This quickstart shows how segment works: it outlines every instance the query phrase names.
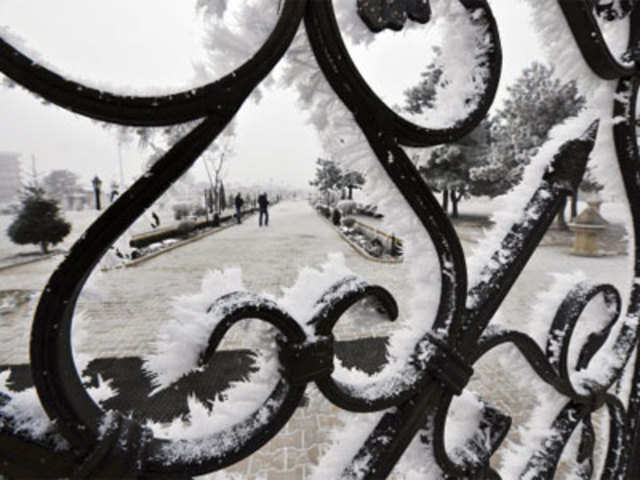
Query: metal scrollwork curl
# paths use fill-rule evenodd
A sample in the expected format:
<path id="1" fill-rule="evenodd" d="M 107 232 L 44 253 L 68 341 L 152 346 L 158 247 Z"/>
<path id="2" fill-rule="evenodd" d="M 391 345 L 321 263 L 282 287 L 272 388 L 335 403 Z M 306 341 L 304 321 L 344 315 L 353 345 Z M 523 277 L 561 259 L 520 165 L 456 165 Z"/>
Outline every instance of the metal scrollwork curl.
<path id="1" fill-rule="evenodd" d="M 31 441 L 12 429 L 11 418 L 3 423 L 0 451 L 23 447 L 30 457 L 45 459 L 46 469 L 13 459 L 0 468 L 6 474 L 88 478 L 98 476 L 160 478 L 196 475 L 223 468 L 255 452 L 283 427 L 299 405 L 307 385 L 313 381 L 326 398 L 343 409 L 360 412 L 386 411 L 340 477 L 377 479 L 387 477 L 412 440 L 427 425 L 433 427 L 419 438 L 430 448 L 445 478 L 500 478 L 488 462 L 507 434 L 511 419 L 483 401 L 478 430 L 464 445 L 457 446 L 462 462 L 451 459 L 444 444 L 447 415 L 454 396 L 462 393 L 473 373 L 473 365 L 490 350 L 506 343 L 514 345 L 541 379 L 568 399 L 549 426 L 558 433 L 532 452 L 522 477 L 551 478 L 573 431 L 582 424 L 578 458 L 583 479 L 592 477 L 595 433 L 590 415 L 606 405 L 610 416 L 609 443 L 601 479 L 640 478 L 640 467 L 631 457 L 640 454 L 640 358 L 636 358 L 628 406 L 610 392 L 637 346 L 640 311 L 640 282 L 634 281 L 626 312 L 622 312 L 621 294 L 611 285 L 577 285 L 563 300 L 552 320 L 545 349 L 523 333 L 489 325 L 569 193 L 579 185 L 601 126 L 597 117 L 579 137 L 565 140 L 551 160 L 519 219 L 506 234 L 476 284 L 468 285 L 465 257 L 453 226 L 402 147 L 432 146 L 457 140 L 477 126 L 492 106 L 500 77 L 502 59 L 498 27 L 487 0 L 457 0 L 475 22 L 484 22 L 491 47 L 487 52 L 485 88 L 468 117 L 443 129 L 418 127 L 391 110 L 368 86 L 347 51 L 330 0 L 284 0 L 275 29 L 253 57 L 229 75 L 194 90 L 161 97 L 116 96 L 68 80 L 35 63 L 0 38 L 0 71 L 25 88 L 64 108 L 92 118 L 125 125 L 160 126 L 200 119 L 199 123 L 125 192 L 85 233 L 50 278 L 35 313 L 30 346 L 32 376 L 43 407 L 71 447 L 57 451 L 49 444 Z M 276 385 L 262 405 L 244 420 L 205 439 L 210 450 L 197 457 L 168 455 L 170 451 L 186 452 L 194 446 L 187 440 L 156 439 L 148 429 L 114 412 L 105 412 L 89 397 L 75 369 L 70 342 L 72 318 L 80 290 L 108 248 L 214 141 L 252 91 L 286 53 L 303 18 L 311 47 L 324 76 L 357 122 L 377 160 L 412 209 L 435 248 L 441 272 L 440 300 L 435 317 L 424 322 L 433 329 L 417 340 L 405 366 L 413 374 L 397 380 L 393 388 L 375 388 L 373 396 L 366 388 L 345 384 L 333 375 L 333 328 L 346 311 L 364 298 L 374 299 L 391 322 L 398 316 L 398 304 L 385 288 L 354 277 L 343 278 L 316 301 L 311 319 L 294 319 L 273 301 L 244 292 L 233 293 L 214 300 L 208 312 L 220 316 L 199 361 L 209 363 L 228 330 L 241 319 L 261 319 L 277 328 L 280 369 Z M 630 0 L 610 7 L 599 1 L 557 0 L 586 62 L 600 78 L 619 80 L 613 106 L 615 147 L 633 219 L 634 238 L 640 238 L 640 161 L 635 129 L 636 105 L 639 85 L 640 7 Z M 370 30 L 401 29 L 407 20 L 425 23 L 433 16 L 428 1 L 357 0 L 359 14 Z M 609 315 L 602 330 L 591 333 L 577 355 L 576 369 L 584 374 L 580 383 L 573 384 L 568 360 L 571 338 L 582 313 L 597 295 L 603 298 Z M 621 62 L 609 51 L 596 17 L 628 17 L 631 25 L 628 53 Z M 589 365 L 605 347 L 613 350 L 616 361 L 603 379 L 588 378 Z M 634 244 L 634 277 L 640 277 L 640 245 Z M 231 437 L 241 440 L 232 446 L 225 440 Z"/>
<path id="2" fill-rule="evenodd" d="M 612 2 L 605 3 L 597 2 L 595 11 L 590 1 L 557 0 L 560 6 L 584 58 L 595 73 L 603 79 L 611 80 L 636 74 L 637 70 L 635 63 L 639 60 L 640 48 L 640 12 L 633 2 L 623 0 L 621 8 L 617 11 Z M 597 15 L 610 21 L 629 16 L 630 25 L 630 34 L 627 51 L 623 58 L 628 61 L 624 63 L 613 54 L 609 48 L 597 21 Z"/>
<path id="3" fill-rule="evenodd" d="M 474 361 L 500 345 L 510 344 L 516 347 L 540 378 L 569 400 L 557 415 L 551 426 L 554 432 L 561 432 L 542 444 L 541 449 L 533 453 L 523 474 L 533 474 L 548 478 L 553 474 L 564 448 L 576 426 L 582 422 L 586 432 L 592 432 L 591 415 L 605 405 L 610 411 L 610 445 L 619 445 L 624 437 L 626 429 L 626 415 L 621 403 L 615 396 L 607 393 L 612 384 L 598 384 L 595 379 L 584 378 L 578 387 L 573 385 L 569 371 L 569 349 L 573 332 L 580 316 L 589 303 L 598 295 L 602 295 L 608 316 L 602 329 L 589 335 L 577 354 L 576 371 L 587 369 L 590 362 L 603 346 L 616 321 L 620 318 L 621 300 L 618 292 L 612 285 L 595 285 L 579 284 L 570 291 L 559 306 L 548 333 L 544 351 L 532 338 L 521 332 L 489 327 L 480 339 Z M 580 451 L 580 463 L 587 459 L 593 464 L 594 442 L 588 433 L 583 433 Z M 625 468 L 623 456 L 608 455 L 605 470 L 620 474 Z M 618 380 L 622 372 L 618 371 L 610 380 Z"/>

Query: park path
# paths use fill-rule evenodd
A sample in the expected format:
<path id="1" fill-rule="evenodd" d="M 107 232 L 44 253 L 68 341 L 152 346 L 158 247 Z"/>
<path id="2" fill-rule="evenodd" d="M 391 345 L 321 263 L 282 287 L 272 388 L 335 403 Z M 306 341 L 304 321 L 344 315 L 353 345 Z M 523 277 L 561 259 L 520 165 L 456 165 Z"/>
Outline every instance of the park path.
<path id="1" fill-rule="evenodd" d="M 98 356 L 143 355 L 150 352 L 150 341 L 154 339 L 158 328 L 170 318 L 170 308 L 173 297 L 200 292 L 200 281 L 208 270 L 223 270 L 230 267 L 241 267 L 245 287 L 251 292 L 279 295 L 281 286 L 288 287 L 293 284 L 300 269 L 306 266 L 318 267 L 327 261 L 328 253 L 339 252 L 344 255 L 348 266 L 371 282 L 381 282 L 387 286 L 402 278 L 403 265 L 381 270 L 379 266 L 362 258 L 344 242 L 305 201 L 283 203 L 271 209 L 270 226 L 259 228 L 257 216 L 248 217 L 240 224 L 153 259 L 137 267 L 98 274 L 96 282 L 105 301 L 95 302 L 89 298 L 79 303 L 79 310 L 85 310 L 91 321 L 89 329 L 93 338 L 87 340 L 86 351 Z M 393 290 L 404 290 L 404 285 Z M 212 302 L 216 295 L 212 292 Z"/>
<path id="2" fill-rule="evenodd" d="M 93 275 L 79 302 L 77 311 L 86 316 L 87 334 L 76 349 L 96 357 L 142 356 L 151 352 L 151 345 L 160 327 L 169 319 L 172 299 L 177 296 L 199 292 L 202 276 L 210 269 L 241 267 L 245 284 L 249 292 L 279 294 L 281 286 L 292 286 L 300 268 L 306 266 L 318 267 L 325 263 L 329 252 L 342 252 L 348 267 L 371 283 L 379 284 L 390 290 L 402 308 L 413 288 L 406 264 L 380 264 L 364 259 L 342 240 L 332 228 L 304 202 L 286 202 L 272 208 L 269 228 L 259 228 L 256 216 L 247 218 L 243 223 L 153 259 L 135 268 L 98 272 Z M 230 468 L 245 478 L 265 478 L 269 480 L 305 479 L 309 473 L 309 468 L 328 447 L 330 431 L 342 424 L 338 411 L 312 389 L 308 407 L 299 409 L 285 429 L 255 455 Z M 501 308 L 502 320 L 522 328 L 531 314 L 532 298 L 550 288 L 550 273 L 582 270 L 599 283 L 608 282 L 621 286 L 628 270 L 624 256 L 599 259 L 574 257 L 561 248 L 543 247 L 538 249 Z M 535 396 L 518 391 L 509 379 L 509 365 L 503 365 L 499 350 L 476 363 L 470 387 L 514 417 L 514 425 L 521 424 L 535 403 Z M 27 363 L 30 316 L 25 307 L 12 314 L 0 315 L 1 356 L 4 364 Z M 42 289 L 48 277 L 59 261 L 60 257 L 0 273 L 1 289 Z M 393 325 L 381 322 L 371 328 L 350 328 L 341 321 L 338 336 L 344 339 L 386 334 Z M 474 244 L 462 242 L 467 254 L 473 250 Z"/>
<path id="3" fill-rule="evenodd" d="M 84 316 L 85 334 L 75 350 L 95 357 L 142 356 L 152 351 L 152 343 L 159 329 L 169 318 L 172 299 L 177 296 L 199 292 L 202 276 L 210 269 L 241 268 L 245 285 L 249 291 L 280 294 L 280 287 L 292 286 L 302 266 L 318 267 L 326 263 L 329 253 L 337 252 L 343 254 L 348 267 L 372 283 L 377 283 L 390 289 L 401 305 L 408 289 L 405 264 L 380 264 L 364 259 L 342 240 L 332 227 L 304 201 L 283 203 L 271 208 L 270 226 L 259 228 L 257 216 L 247 217 L 243 223 L 157 257 L 134 268 L 97 272 L 90 279 L 80 298 L 76 312 Z M 299 480 L 308 477 L 310 467 L 329 446 L 329 432 L 341 423 L 336 409 L 312 389 L 307 408 L 300 408 L 282 432 L 255 455 L 230 468 L 244 478 L 291 479 Z M 4 364 L 28 363 L 29 314 L 23 308 L 19 315 L 6 315 L 0 319 L 0 336 L 5 339 L 2 352 Z M 23 288 L 41 290 L 59 258 L 13 270 L 5 276 L 3 288 Z M 389 325 L 380 321 L 381 328 L 368 328 L 365 332 L 350 330 L 346 321 L 338 339 L 387 333 Z"/>
<path id="4" fill-rule="evenodd" d="M 282 287 L 292 286 L 302 266 L 318 267 L 326 262 L 328 253 L 341 252 L 349 268 L 372 284 L 378 284 L 390 290 L 402 308 L 414 288 L 406 264 L 382 264 L 366 260 L 354 251 L 305 201 L 283 203 L 271 209 L 271 226 L 259 228 L 256 216 L 248 217 L 243 223 L 157 257 L 134 268 L 93 273 L 80 298 L 76 312 L 85 314 L 88 335 L 80 349 L 95 356 L 147 355 L 158 328 L 169 319 L 172 301 L 177 296 L 199 292 L 202 278 L 208 270 L 241 267 L 245 285 L 249 291 L 279 295 Z M 538 249 L 514 287 L 501 310 L 505 321 L 520 325 L 529 315 L 532 297 L 550 288 L 550 273 L 582 270 L 599 282 L 610 282 L 616 285 L 625 280 L 626 260 L 624 256 L 599 259 L 570 256 L 563 249 L 542 247 Z M 30 312 L 24 307 L 12 314 L 0 314 L 0 360 L 4 363 L 26 363 L 28 359 L 28 333 L 30 326 Z M 41 291 L 61 257 L 54 258 L 5 271 L 0 273 L 0 288 Z M 463 242 L 467 255 L 473 250 L 474 244 Z M 357 336 L 357 332 L 342 331 L 343 336 Z"/>
<path id="5" fill-rule="evenodd" d="M 87 334 L 77 348 L 96 357 L 143 355 L 151 352 L 151 344 L 159 328 L 169 319 L 172 301 L 176 296 L 198 293 L 202 278 L 208 270 L 241 267 L 245 285 L 250 292 L 280 294 L 280 286 L 287 287 L 293 284 L 300 269 L 305 266 L 318 267 L 326 262 L 329 253 L 338 252 L 343 254 L 349 268 L 371 282 L 385 286 L 401 299 L 406 295 L 406 266 L 400 264 L 382 265 L 364 259 L 339 237 L 333 228 L 304 201 L 283 203 L 271 208 L 270 226 L 259 228 L 257 216 L 247 217 L 243 223 L 157 257 L 132 268 L 93 273 L 81 296 L 75 313 L 83 313 Z M 26 363 L 30 320 L 25 309 L 21 309 L 18 315 L 6 315 L 0 318 L 0 332 L 6 340 L 1 356 L 2 363 Z M 61 257 L 13 269 L 2 274 L 2 289 L 31 289 L 40 292 Z"/>

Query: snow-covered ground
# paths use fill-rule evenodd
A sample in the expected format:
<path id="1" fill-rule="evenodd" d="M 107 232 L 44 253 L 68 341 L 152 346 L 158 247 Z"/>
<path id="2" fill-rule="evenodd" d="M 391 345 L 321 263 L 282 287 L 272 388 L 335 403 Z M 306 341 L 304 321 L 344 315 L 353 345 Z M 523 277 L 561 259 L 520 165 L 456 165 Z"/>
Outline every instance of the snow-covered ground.
<path id="1" fill-rule="evenodd" d="M 463 199 L 459 204 L 459 211 L 461 215 L 485 216 L 489 216 L 495 212 L 499 207 L 499 203 L 502 199 L 497 197 L 493 199 L 489 197 L 484 196 L 482 197 L 472 197 L 468 199 Z M 625 223 L 624 204 L 618 201 L 608 201 L 604 200 L 600 207 L 600 211 L 604 218 L 611 223 Z M 588 206 L 585 193 L 579 197 L 578 208 L 579 213 Z M 567 215 L 569 210 L 569 206 L 567 206 Z"/>
<path id="2" fill-rule="evenodd" d="M 365 260 L 354 251 L 320 218 L 303 202 L 283 204 L 272 209 L 269 228 L 259 228 L 255 217 L 240 225 L 165 255 L 132 269 L 94 272 L 79 302 L 78 311 L 86 311 L 95 342 L 87 347 L 101 355 L 142 355 L 148 352 L 150 337 L 141 333 L 154 331 L 154 326 L 163 324 L 168 318 L 173 297 L 198 291 L 202 277 L 209 270 L 240 266 L 247 290 L 279 295 L 281 288 L 292 285 L 300 269 L 305 266 L 317 267 L 326 261 L 328 252 L 341 252 L 348 267 L 371 283 L 382 285 L 393 293 L 401 307 L 409 294 L 405 264 L 383 265 Z M 599 282 L 618 282 L 625 267 L 626 257 L 587 258 L 568 255 L 567 248 L 538 248 L 502 308 L 506 321 L 522 322 L 526 318 L 531 296 L 545 291 L 554 272 L 563 273 L 582 270 Z M 49 275 L 62 257 L 54 258 L 1 273 L 2 289 L 41 290 Z M 95 212 L 76 212 L 78 221 L 65 245 L 81 234 L 83 226 L 90 224 Z M 26 362 L 26 352 L 18 356 L 1 352 L 3 363 Z M 14 332 L 29 327 L 26 317 L 24 323 L 14 322 Z M 468 256 L 474 251 L 475 244 L 462 241 Z"/>
<path id="3" fill-rule="evenodd" d="M 371 283 L 377 283 L 389 289 L 401 305 L 406 297 L 405 266 L 397 265 L 382 269 L 379 265 L 363 259 L 347 244 L 304 202 L 281 204 L 271 209 L 269 228 L 258 228 L 257 217 L 251 217 L 241 224 L 192 244 L 156 258 L 135 268 L 93 273 L 80 299 L 77 310 L 87 313 L 91 342 L 85 348 L 98 356 L 144 355 L 150 352 L 154 332 L 170 318 L 170 309 L 174 297 L 199 291 L 201 280 L 207 271 L 237 266 L 242 269 L 244 282 L 249 291 L 279 295 L 282 287 L 291 287 L 301 267 L 310 266 L 317 267 L 326 262 L 328 253 L 339 252 L 343 254 L 349 267 Z M 61 257 L 3 272 L 2 284 L 4 289 L 42 289 L 49 275 Z M 2 353 L 2 363 L 27 362 L 26 344 L 21 352 Z M 28 327 L 28 319 L 24 318 L 22 324 L 17 320 L 12 326 L 14 333 Z"/>
<path id="4" fill-rule="evenodd" d="M 244 283 L 249 291 L 281 296 L 283 287 L 291 287 L 302 267 L 317 268 L 326 262 L 328 253 L 336 252 L 344 257 L 346 266 L 372 284 L 378 284 L 390 290 L 398 302 L 402 317 L 414 286 L 407 264 L 380 264 L 362 258 L 304 202 L 286 202 L 271 209 L 269 228 L 259 228 L 257 217 L 247 218 L 245 222 L 199 241 L 155 258 L 134 268 L 93 273 L 80 299 L 76 312 L 83 312 L 83 327 L 86 331 L 82 343 L 75 346 L 76 351 L 97 357 L 144 356 L 153 352 L 156 335 L 171 317 L 175 297 L 199 292 L 202 278 L 210 269 L 241 268 Z M 288 426 L 256 456 L 239 463 L 230 469 L 246 477 L 256 478 L 261 471 L 270 478 L 307 478 L 310 467 L 328 447 L 330 432 L 343 423 L 337 410 L 313 391 L 309 406 L 298 411 Z M 567 248 L 539 247 L 498 313 L 500 321 L 522 329 L 533 319 L 532 299 L 550 289 L 554 274 L 581 271 L 598 283 L 610 283 L 623 287 L 627 281 L 627 257 L 586 258 L 569 255 Z M 516 383 L 509 380 L 509 368 L 499 356 L 504 350 L 498 349 L 476 364 L 471 388 L 515 417 L 515 426 L 521 422 L 535 403 L 534 394 L 517 390 Z M 5 364 L 28 363 L 28 340 L 32 303 L 13 312 L 0 314 L 0 363 Z M 0 273 L 1 289 L 41 290 L 50 274 L 62 257 L 57 257 Z M 396 326 L 381 319 L 370 318 L 356 323 L 346 320 L 339 322 L 336 332 L 338 340 L 389 334 Z M 248 347 L 250 336 L 241 327 L 234 327 L 226 341 L 225 348 Z M 469 203 L 460 204 L 462 213 L 487 214 L 489 202 Z M 80 212 L 74 223 L 74 236 L 93 219 L 94 212 Z M 602 212 L 612 220 L 616 218 L 617 206 L 606 206 Z M 463 241 L 465 252 L 468 256 L 477 245 Z"/>

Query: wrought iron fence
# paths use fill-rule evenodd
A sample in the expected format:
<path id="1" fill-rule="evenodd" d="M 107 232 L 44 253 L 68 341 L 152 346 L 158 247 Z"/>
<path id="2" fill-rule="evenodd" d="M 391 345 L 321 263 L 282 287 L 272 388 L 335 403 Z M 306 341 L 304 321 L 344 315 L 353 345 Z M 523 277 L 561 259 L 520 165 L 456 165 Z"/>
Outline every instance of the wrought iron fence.
<path id="1" fill-rule="evenodd" d="M 197 89 L 160 97 L 117 96 L 69 81 L 28 58 L 8 43 L 0 39 L 0 72 L 50 102 L 87 117 L 118 124 L 136 126 L 164 126 L 195 120 L 200 121 L 101 215 L 76 244 L 51 277 L 41 295 L 31 332 L 31 372 L 42 406 L 68 444 L 63 449 L 55 439 L 36 440 L 15 429 L 13 418 L 3 417 L 0 433 L 1 471 L 7 476 L 70 477 L 187 477 L 221 469 L 257 451 L 285 425 L 298 406 L 308 383 L 314 382 L 327 399 L 342 409 L 357 412 L 386 411 L 343 473 L 342 478 L 386 478 L 413 438 L 421 431 L 421 441 L 431 449 L 446 478 L 500 478 L 488 462 L 510 429 L 510 418 L 486 404 L 477 433 L 463 448 L 465 462 L 453 462 L 443 445 L 447 412 L 454 396 L 462 392 L 473 373 L 472 365 L 482 356 L 503 343 L 515 346 L 541 379 L 567 399 L 550 426 L 553 432 L 531 455 L 521 478 L 552 478 L 571 433 L 582 424 L 579 453 L 582 479 L 592 477 L 595 434 L 590 416 L 606 405 L 611 423 L 602 479 L 640 478 L 640 362 L 637 352 L 640 283 L 633 283 L 626 312 L 622 312 L 621 295 L 613 285 L 580 283 L 567 295 L 551 322 L 545 352 L 528 335 L 489 324 L 568 195 L 577 188 L 600 127 L 597 117 L 581 136 L 567 141 L 559 149 L 526 206 L 485 267 L 479 283 L 469 286 L 463 252 L 453 227 L 401 146 L 425 147 L 455 141 L 477 126 L 492 105 L 501 71 L 501 51 L 498 29 L 487 0 L 457 0 L 470 12 L 480 9 L 488 23 L 492 46 L 487 61 L 489 75 L 484 92 L 475 109 L 462 121 L 442 130 L 415 126 L 392 111 L 373 93 L 354 65 L 342 40 L 331 0 L 284 0 L 275 29 L 253 57 L 228 76 Z M 320 68 L 338 96 L 350 110 L 381 165 L 420 220 L 435 245 L 441 271 L 440 302 L 431 332 L 417 342 L 408 365 L 416 375 L 396 389 L 372 399 L 354 385 L 343 384 L 333 377 L 333 328 L 346 309 L 367 296 L 378 300 L 391 320 L 398 314 L 396 302 L 386 289 L 347 277 L 318 299 L 315 317 L 310 321 L 313 338 L 276 303 L 245 292 L 217 298 L 210 308 L 224 312 L 224 319 L 214 330 L 200 362 L 207 363 L 230 327 L 241 319 L 259 318 L 279 329 L 281 377 L 266 402 L 243 421 L 207 438 L 198 458 L 171 456 L 167 452 L 197 448 L 188 441 L 157 438 L 139 423 L 113 411 L 104 412 L 87 394 L 74 365 L 70 342 L 71 323 L 78 296 L 85 281 L 111 244 L 180 176 L 217 137 L 249 95 L 286 52 L 302 21 Z M 640 165 L 635 128 L 640 56 L 640 9 L 635 1 L 557 0 L 586 62 L 600 78 L 618 80 L 617 94 L 612 98 L 613 138 L 632 216 L 634 239 L 640 235 Z M 572 334 L 585 307 L 600 294 L 610 313 L 603 330 L 590 335 L 580 351 L 577 369 L 585 369 L 605 343 L 616 322 L 623 322 L 611 347 L 617 361 L 605 379 L 592 379 L 575 386 L 570 378 L 568 356 Z M 428 1 L 394 0 L 357 0 L 359 16 L 373 32 L 402 28 L 406 21 L 429 22 L 431 14 Z M 618 62 L 608 49 L 595 16 L 629 16 L 631 25 L 627 63 Z M 630 397 L 626 405 L 613 388 L 628 361 L 635 361 Z M 640 276 L 637 244 L 633 251 L 634 276 Z"/>

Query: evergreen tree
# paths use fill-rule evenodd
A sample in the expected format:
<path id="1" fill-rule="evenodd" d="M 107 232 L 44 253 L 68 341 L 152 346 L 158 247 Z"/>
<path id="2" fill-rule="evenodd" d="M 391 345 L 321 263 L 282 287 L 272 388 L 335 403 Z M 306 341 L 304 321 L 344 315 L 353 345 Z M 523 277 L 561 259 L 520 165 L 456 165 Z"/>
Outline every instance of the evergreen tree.
<path id="1" fill-rule="evenodd" d="M 318 158 L 316 162 L 317 163 L 316 172 L 314 180 L 310 181 L 310 185 L 317 187 L 319 191 L 325 194 L 327 198 L 327 203 L 329 203 L 329 193 L 332 191 L 341 191 L 343 200 L 346 196 L 344 191 L 348 190 L 348 198 L 352 200 L 352 193 L 353 189 L 361 187 L 366 181 L 365 176 L 360 172 L 353 170 L 345 172 L 332 160 Z"/>
<path id="2" fill-rule="evenodd" d="M 442 192 L 442 205 L 446 212 L 450 201 L 452 206 L 452 217 L 458 217 L 458 203 L 462 198 L 466 198 L 470 195 L 480 195 L 484 194 L 474 182 L 472 174 L 474 169 L 483 167 L 486 162 L 486 154 L 489 142 L 489 122 L 485 119 L 476 129 L 456 143 L 441 145 L 432 150 L 424 160 L 416 159 L 419 166 L 419 170 L 428 185 L 436 192 Z"/>
<path id="3" fill-rule="evenodd" d="M 585 98 L 580 96 L 575 81 L 563 83 L 553 76 L 553 68 L 535 62 L 507 89 L 508 95 L 501 109 L 497 110 L 490 120 L 486 120 L 466 137 L 454 144 L 442 145 L 431 151 L 426 158 L 416 157 L 425 180 L 434 190 L 443 192 L 443 206 L 446 212 L 450 199 L 456 215 L 458 201 L 469 195 L 483 195 L 496 196 L 504 193 L 521 181 L 524 169 L 538 149 L 548 138 L 549 132 L 554 126 L 577 114 L 585 105 Z M 405 92 L 406 110 L 417 114 L 433 106 L 441 75 L 436 62 L 427 67 L 421 84 Z"/>
<path id="4" fill-rule="evenodd" d="M 477 169 L 473 172 L 474 180 L 478 185 L 479 190 L 484 190 L 489 195 L 497 195 L 507 191 L 521 180 L 524 169 L 543 143 L 547 141 L 550 130 L 556 125 L 578 114 L 585 104 L 585 98 L 579 94 L 575 81 L 561 83 L 559 79 L 553 77 L 553 68 L 534 62 L 531 66 L 525 69 L 515 83 L 507 88 L 508 95 L 502 107 L 493 115 L 491 125 L 491 144 L 488 152 L 486 165 L 481 169 Z"/>
<path id="5" fill-rule="evenodd" d="M 21 209 L 16 218 L 7 230 L 7 234 L 14 243 L 21 244 L 35 244 L 40 246 L 43 253 L 48 253 L 48 246 L 58 244 L 71 230 L 71 225 L 59 216 L 59 208 L 56 201 L 45 197 L 43 189 L 35 186 L 25 188 L 25 193 L 21 202 Z"/>
<path id="6" fill-rule="evenodd" d="M 348 199 L 352 200 L 353 196 L 352 193 L 354 189 L 359 188 L 366 182 L 365 178 L 363 174 L 357 171 L 351 171 L 347 172 L 343 174 L 342 179 L 338 187 L 342 189 L 343 193 L 346 188 L 348 191 Z"/>
<path id="7" fill-rule="evenodd" d="M 436 59 L 426 67 L 426 69 L 421 75 L 422 79 L 417 85 L 404 91 L 405 101 L 405 109 L 412 113 L 421 114 L 426 110 L 434 107 L 437 90 L 439 84 L 442 80 L 443 71 L 437 60 L 441 53 L 440 47 L 433 47 Z"/>

